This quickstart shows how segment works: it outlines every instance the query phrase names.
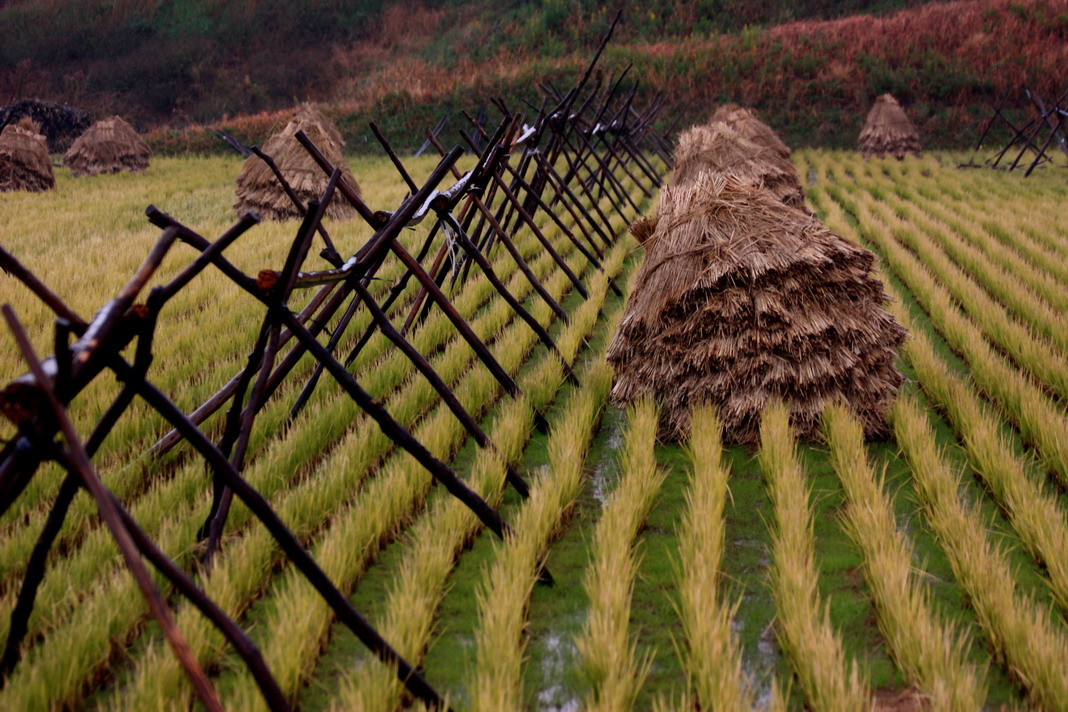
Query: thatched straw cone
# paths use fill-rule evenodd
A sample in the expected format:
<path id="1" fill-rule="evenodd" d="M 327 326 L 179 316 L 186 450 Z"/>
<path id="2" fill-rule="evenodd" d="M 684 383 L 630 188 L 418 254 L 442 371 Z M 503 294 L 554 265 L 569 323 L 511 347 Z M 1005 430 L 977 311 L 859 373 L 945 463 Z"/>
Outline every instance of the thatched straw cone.
<path id="1" fill-rule="evenodd" d="M 325 116 L 315 105 L 308 102 L 302 102 L 294 112 L 292 119 L 294 121 L 308 123 L 318 123 L 326 137 L 339 149 L 344 148 L 345 142 L 335 123 Z"/>
<path id="2" fill-rule="evenodd" d="M 865 125 L 858 139 L 858 148 L 865 159 L 875 155 L 882 158 L 889 154 L 901 160 L 909 151 L 919 157 L 921 150 L 918 132 L 898 102 L 889 94 L 882 94 L 868 113 Z"/>
<path id="3" fill-rule="evenodd" d="M 720 121 L 727 124 L 745 138 L 765 148 L 772 150 L 784 158 L 789 159 L 791 150 L 772 129 L 758 118 L 752 110 L 743 108 L 733 104 L 725 104 L 716 109 L 709 123 Z"/>
<path id="4" fill-rule="evenodd" d="M 55 185 L 54 175 L 45 137 L 32 128 L 27 128 L 21 121 L 20 124 L 8 124 L 0 134 L 0 192 L 19 191 L 30 191 L 37 192 L 53 189 Z"/>
<path id="5" fill-rule="evenodd" d="M 341 167 L 343 178 L 359 193 L 359 186 L 345 162 L 340 146 L 331 140 L 320 123 L 291 121 L 282 131 L 268 139 L 262 150 L 273 159 L 290 185 L 303 202 L 320 199 L 329 178 L 294 137 L 302 129 L 333 165 Z M 246 159 L 237 181 L 237 202 L 234 206 L 240 214 L 251 209 L 265 218 L 279 221 L 301 217 L 299 212 L 281 186 L 267 164 L 255 155 Z M 355 209 L 337 191 L 326 211 L 326 215 L 337 220 L 349 219 L 355 215 Z"/>
<path id="6" fill-rule="evenodd" d="M 730 174 L 706 172 L 690 183 L 664 188 L 655 227 L 643 242 L 647 255 L 607 355 L 616 372 L 612 400 L 620 406 L 649 393 L 662 407 L 661 435 L 673 439 L 685 436 L 692 405 L 704 401 L 717 406 L 728 442 L 756 444 L 761 410 L 771 399 L 790 402 L 794 424 L 803 437 L 817 438 L 820 413 L 826 403 L 840 398 L 858 413 L 870 437 L 886 433 L 885 418 L 903 377 L 894 365 L 906 332 L 881 306 L 885 297 L 881 283 L 871 276 L 872 254 L 840 238 L 809 215 L 783 205 L 766 192 Z"/>
<path id="7" fill-rule="evenodd" d="M 674 158 L 673 185 L 681 185 L 696 180 L 703 171 L 729 172 L 755 185 L 761 185 L 769 192 L 784 203 L 806 211 L 804 195 L 796 169 L 790 160 L 776 151 L 759 145 L 744 138 L 727 124 L 717 121 L 704 126 L 695 126 L 680 134 Z"/>
<path id="8" fill-rule="evenodd" d="M 96 122 L 74 141 L 65 155 L 65 163 L 75 177 L 113 173 L 124 171 L 139 173 L 148 168 L 151 151 L 147 144 L 128 123 L 118 116 L 113 117 Z"/>

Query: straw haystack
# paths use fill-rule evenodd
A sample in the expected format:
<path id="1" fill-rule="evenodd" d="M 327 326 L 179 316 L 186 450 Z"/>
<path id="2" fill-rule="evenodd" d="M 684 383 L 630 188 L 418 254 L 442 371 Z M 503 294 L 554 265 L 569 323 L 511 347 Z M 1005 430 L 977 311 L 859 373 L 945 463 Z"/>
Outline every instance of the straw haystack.
<path id="1" fill-rule="evenodd" d="M 875 155 L 882 158 L 889 154 L 901 160 L 909 151 L 919 157 L 921 149 L 918 132 L 894 97 L 889 94 L 882 94 L 868 113 L 865 125 L 858 139 L 858 148 L 865 159 Z"/>
<path id="2" fill-rule="evenodd" d="M 151 151 L 147 144 L 128 123 L 118 116 L 114 116 L 96 122 L 75 140 L 65 155 L 65 162 L 74 177 L 122 172 L 140 173 L 148 168 Z"/>
<path id="3" fill-rule="evenodd" d="M 695 126 L 682 133 L 679 138 L 674 159 L 673 185 L 681 185 L 696 180 L 702 171 L 729 172 L 756 185 L 762 185 L 767 191 L 786 204 L 806 211 L 804 195 L 797 172 L 791 161 L 776 151 L 759 145 L 744 138 L 725 123 L 716 121 L 704 126 Z"/>
<path id="4" fill-rule="evenodd" d="M 327 138 L 339 149 L 344 148 L 345 142 L 335 123 L 325 116 L 315 105 L 308 102 L 302 102 L 294 112 L 291 120 L 305 123 L 318 124 Z"/>
<path id="5" fill-rule="evenodd" d="M 718 408 L 728 442 L 756 443 L 761 409 L 773 398 L 791 402 L 794 425 L 804 437 L 816 438 L 820 411 L 827 402 L 841 398 L 856 411 L 870 437 L 886 433 L 885 418 L 903 377 L 894 365 L 906 332 L 882 307 L 884 288 L 870 273 L 874 256 L 837 236 L 806 213 L 783 205 L 763 190 L 731 174 L 704 172 L 695 181 L 663 189 L 659 214 L 652 229 L 644 223 L 646 257 L 607 355 L 616 372 L 612 399 L 620 406 L 649 393 L 662 404 L 662 436 L 675 439 L 685 434 L 692 404 L 709 401 Z"/>
<path id="6" fill-rule="evenodd" d="M 331 140 L 322 125 L 316 122 L 291 121 L 281 132 L 268 139 L 262 150 L 273 159 L 294 191 L 306 205 L 309 200 L 321 198 L 329 178 L 296 139 L 295 134 L 302 129 L 332 164 L 341 167 L 343 178 L 359 193 L 358 184 L 345 163 L 340 147 Z M 234 206 L 240 214 L 251 209 L 267 219 L 282 220 L 300 217 L 300 213 L 279 183 L 268 165 L 257 156 L 249 156 L 237 180 L 237 202 Z M 355 215 L 355 209 L 337 192 L 326 210 L 326 216 L 339 220 L 348 219 Z"/>
<path id="7" fill-rule="evenodd" d="M 25 117 L 17 124 L 7 124 L 0 133 L 0 192 L 19 191 L 29 191 L 38 192 L 55 188 L 55 182 L 51 159 L 48 152 L 46 140 L 32 121 Z"/>
<path id="8" fill-rule="evenodd" d="M 775 152 L 788 160 L 792 151 L 769 126 L 760 120 L 752 110 L 743 108 L 733 104 L 723 104 L 715 111 L 709 123 L 720 121 L 728 125 L 746 139 Z"/>
<path id="9" fill-rule="evenodd" d="M 0 107 L 0 129 L 7 125 L 17 123 L 24 118 L 29 118 L 39 126 L 37 133 L 44 135 L 48 145 L 49 153 L 64 153 L 70 147 L 71 143 L 89 127 L 91 123 L 87 114 L 83 111 L 72 107 L 36 99 L 23 99 L 7 106 Z"/>

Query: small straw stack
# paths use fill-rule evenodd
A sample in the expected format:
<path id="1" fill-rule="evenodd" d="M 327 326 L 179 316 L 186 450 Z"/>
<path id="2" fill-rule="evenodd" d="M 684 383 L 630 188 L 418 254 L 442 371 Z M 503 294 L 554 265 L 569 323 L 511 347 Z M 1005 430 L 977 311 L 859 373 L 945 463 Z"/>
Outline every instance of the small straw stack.
<path id="1" fill-rule="evenodd" d="M 889 94 L 884 94 L 879 97 L 867 116 L 865 124 L 858 139 L 858 149 L 866 159 L 874 155 L 881 158 L 891 154 L 901 161 L 907 152 L 919 156 L 922 151 L 917 130 L 894 97 Z"/>
<path id="2" fill-rule="evenodd" d="M 26 117 L 15 124 L 7 124 L 0 133 L 0 192 L 21 191 L 41 192 L 55 188 L 55 179 L 46 141 L 36 124 Z"/>
<path id="3" fill-rule="evenodd" d="M 358 183 L 347 166 L 342 152 L 343 142 L 336 126 L 309 104 L 304 104 L 295 111 L 293 117 L 281 131 L 267 140 L 262 150 L 273 159 L 285 178 L 302 202 L 320 198 L 329 178 L 314 160 L 295 138 L 297 132 L 303 130 L 331 163 L 341 168 L 343 178 L 359 193 Z M 251 210 L 268 219 L 281 221 L 302 216 L 288 196 L 268 165 L 257 156 L 250 156 L 246 160 L 237 181 L 237 202 L 234 206 L 239 214 Z M 344 220 L 355 216 L 355 209 L 338 193 L 325 211 L 327 216 L 336 220 Z"/>
<path id="4" fill-rule="evenodd" d="M 111 117 L 94 123 L 72 143 L 65 155 L 65 163 L 71 170 L 72 175 L 76 177 L 122 172 L 140 173 L 148 168 L 152 150 L 125 120 L 118 116 Z"/>
<path id="5" fill-rule="evenodd" d="M 886 434 L 886 418 L 903 377 L 894 365 L 906 332 L 883 308 L 884 286 L 871 275 L 874 256 L 824 227 L 806 207 L 795 167 L 788 159 L 789 149 L 749 111 L 734 107 L 716 114 L 732 120 L 691 128 L 679 138 L 672 184 L 662 189 L 659 215 L 638 220 L 631 228 L 647 254 L 607 355 L 616 375 L 612 398 L 620 406 L 651 394 L 661 404 L 661 436 L 672 440 L 687 437 L 692 406 L 708 402 L 717 408 L 727 442 L 757 444 L 761 411 L 767 403 L 780 400 L 790 403 L 792 424 L 800 436 L 818 440 L 822 408 L 832 401 L 844 401 L 857 415 L 871 438 Z"/>

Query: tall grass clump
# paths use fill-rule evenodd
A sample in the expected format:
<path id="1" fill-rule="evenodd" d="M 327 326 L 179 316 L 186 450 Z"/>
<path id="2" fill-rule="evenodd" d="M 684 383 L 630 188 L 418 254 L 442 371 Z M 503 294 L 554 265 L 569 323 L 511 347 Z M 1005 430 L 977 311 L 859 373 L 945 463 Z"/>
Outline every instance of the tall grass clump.
<path id="1" fill-rule="evenodd" d="M 781 646 L 789 660 L 810 707 L 816 711 L 859 712 L 870 710 L 871 700 L 855 661 L 847 662 L 842 642 L 830 623 L 829 606 L 821 600 L 818 590 L 818 571 L 815 560 L 812 515 L 809 490 L 796 451 L 795 438 L 789 423 L 789 411 L 783 403 L 774 403 L 765 408 L 760 427 L 760 448 L 758 456 L 773 508 L 771 588 L 776 608 L 776 630 Z"/>

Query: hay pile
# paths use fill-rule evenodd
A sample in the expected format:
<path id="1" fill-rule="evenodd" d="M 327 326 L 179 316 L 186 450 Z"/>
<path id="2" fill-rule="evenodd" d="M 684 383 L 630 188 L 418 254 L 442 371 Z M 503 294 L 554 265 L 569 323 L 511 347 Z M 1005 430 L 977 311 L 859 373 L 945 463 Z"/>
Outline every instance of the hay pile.
<path id="1" fill-rule="evenodd" d="M 55 180 L 46 140 L 35 123 L 25 116 L 18 124 L 7 124 L 0 133 L 0 192 L 21 191 L 39 192 L 55 188 Z"/>
<path id="2" fill-rule="evenodd" d="M 69 148 L 72 142 L 90 126 L 89 116 L 84 111 L 60 104 L 32 99 L 24 99 L 7 106 L 0 107 L 0 128 L 17 123 L 22 119 L 27 117 L 37 124 L 39 128 L 38 132 L 46 137 L 49 153 L 63 153 Z"/>
<path id="3" fill-rule="evenodd" d="M 727 442 L 757 443 L 760 411 L 773 398 L 790 402 L 793 422 L 802 437 L 818 438 L 819 414 L 825 404 L 840 397 L 859 414 L 870 437 L 886 433 L 885 418 L 903 377 L 894 364 L 906 331 L 882 308 L 883 286 L 869 274 L 874 256 L 823 227 L 814 217 L 784 204 L 743 177 L 708 170 L 689 182 L 663 189 L 659 214 L 651 226 L 647 220 L 644 246 L 647 255 L 607 355 L 617 377 L 611 398 L 619 405 L 650 393 L 662 404 L 661 435 L 674 439 L 685 435 L 692 403 L 709 401 L 718 407 Z"/>
<path id="4" fill-rule="evenodd" d="M 791 154 L 791 150 L 770 127 L 759 119 L 752 110 L 740 107 L 733 104 L 723 104 L 715 111 L 710 122 L 723 122 L 736 131 L 744 138 L 775 153 L 788 160 Z"/>
<path id="5" fill-rule="evenodd" d="M 296 139 L 295 134 L 302 129 L 333 165 L 341 167 L 344 179 L 359 193 L 359 186 L 345 162 L 341 149 L 341 144 L 331 137 L 331 124 L 306 117 L 289 122 L 282 131 L 269 138 L 261 150 L 273 159 L 294 191 L 305 204 L 310 200 L 320 198 L 329 178 Z M 236 193 L 238 200 L 234 207 L 238 212 L 255 211 L 265 218 L 279 221 L 300 217 L 300 213 L 287 195 L 266 163 L 256 156 L 250 156 L 245 162 L 237 181 Z M 348 219 L 355 215 L 355 209 L 338 192 L 327 208 L 326 215 L 337 220 Z"/>
<path id="6" fill-rule="evenodd" d="M 311 124 L 318 124 L 330 142 L 340 149 L 345 146 L 345 142 L 335 123 L 328 118 L 313 104 L 309 102 L 302 102 L 293 113 L 291 120 Z"/>
<path id="7" fill-rule="evenodd" d="M 148 168 L 151 151 L 147 144 L 128 123 L 118 116 L 113 116 L 95 123 L 75 140 L 65 155 L 65 163 L 75 177 L 113 173 L 124 171 L 139 173 Z"/>
<path id="8" fill-rule="evenodd" d="M 707 125 L 692 127 L 680 135 L 674 161 L 673 185 L 682 185 L 697 179 L 705 171 L 730 173 L 755 185 L 760 185 L 785 204 L 805 210 L 805 198 L 796 169 L 790 160 L 777 151 L 750 141 L 723 122 L 715 121 Z"/>
<path id="9" fill-rule="evenodd" d="M 868 114 L 865 124 L 858 139 L 858 148 L 865 159 L 874 155 L 882 158 L 891 154 L 901 161 L 909 151 L 919 157 L 921 150 L 918 132 L 898 102 L 889 94 L 883 94 L 878 99 Z"/>

